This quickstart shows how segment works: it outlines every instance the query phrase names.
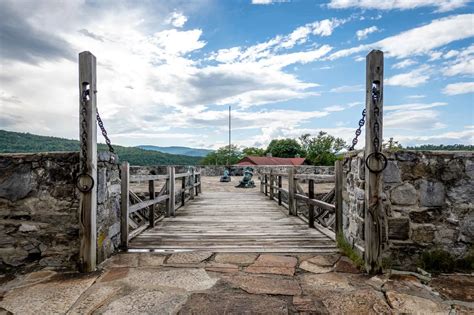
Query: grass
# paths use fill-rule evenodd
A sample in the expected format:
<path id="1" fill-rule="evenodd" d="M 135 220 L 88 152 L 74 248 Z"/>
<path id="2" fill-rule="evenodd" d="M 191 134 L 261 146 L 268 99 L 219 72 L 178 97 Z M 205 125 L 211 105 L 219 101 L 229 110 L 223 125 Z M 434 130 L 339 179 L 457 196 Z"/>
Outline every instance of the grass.
<path id="1" fill-rule="evenodd" d="M 456 259 L 448 252 L 444 250 L 438 249 L 433 250 L 424 252 L 420 257 L 419 266 L 423 269 L 433 273 L 450 273 L 456 271 L 472 272 L 474 269 L 474 251 L 472 248 L 466 256 L 460 259 Z"/>
<path id="2" fill-rule="evenodd" d="M 362 270 L 364 267 L 364 261 L 363 259 L 352 247 L 345 239 L 343 235 L 339 233 L 336 237 L 337 245 L 340 248 L 344 255 L 345 255 L 354 262 L 354 263 L 358 268 Z"/>

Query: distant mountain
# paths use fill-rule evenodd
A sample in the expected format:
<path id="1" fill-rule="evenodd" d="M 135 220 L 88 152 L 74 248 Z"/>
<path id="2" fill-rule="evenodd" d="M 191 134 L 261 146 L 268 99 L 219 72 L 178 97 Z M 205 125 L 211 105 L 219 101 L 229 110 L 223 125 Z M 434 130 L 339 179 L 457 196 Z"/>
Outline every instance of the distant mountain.
<path id="1" fill-rule="evenodd" d="M 17 153 L 40 152 L 67 151 L 79 151 L 79 141 L 55 137 L 41 136 L 28 133 L 22 133 L 0 130 L 0 153 Z M 201 157 L 182 155 L 169 154 L 156 151 L 151 151 L 145 150 L 135 147 L 125 147 L 117 145 L 113 146 L 121 161 L 127 161 L 132 165 L 195 165 L 199 163 Z M 98 144 L 98 150 L 103 151 L 107 150 L 106 144 Z"/>
<path id="2" fill-rule="evenodd" d="M 188 148 L 190 147 L 175 146 L 165 147 L 149 145 L 141 145 L 136 147 L 146 150 L 154 151 L 158 151 L 164 153 L 175 154 L 191 156 L 199 157 L 203 157 L 212 152 L 214 151 L 212 150 L 204 149 Z"/>

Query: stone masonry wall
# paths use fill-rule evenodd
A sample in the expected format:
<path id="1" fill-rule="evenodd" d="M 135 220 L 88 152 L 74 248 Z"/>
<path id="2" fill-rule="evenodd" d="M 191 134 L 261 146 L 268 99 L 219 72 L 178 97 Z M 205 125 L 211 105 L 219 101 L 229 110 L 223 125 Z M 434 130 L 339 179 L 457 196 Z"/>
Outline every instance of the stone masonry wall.
<path id="1" fill-rule="evenodd" d="M 79 152 L 57 152 L 55 153 L 9 154 L 0 154 L 0 273 L 32 270 L 47 267 L 74 270 L 77 266 L 80 242 L 79 237 L 79 196 L 75 187 L 75 179 L 79 170 Z M 98 182 L 96 186 L 98 193 L 97 228 L 97 257 L 99 263 L 117 250 L 120 237 L 120 179 L 118 159 L 107 153 L 98 152 Z"/>
<path id="2" fill-rule="evenodd" d="M 119 250 L 120 241 L 121 217 L 121 209 L 120 205 L 121 199 L 121 190 L 120 169 L 119 160 L 117 156 L 108 152 L 98 152 L 97 199 L 97 260 L 97 264 L 103 261 Z"/>
<path id="3" fill-rule="evenodd" d="M 442 249 L 459 258 L 463 257 L 473 248 L 474 228 L 474 153 L 467 152 L 404 151 L 385 153 L 388 158 L 388 164 L 383 173 L 384 179 L 383 188 L 384 216 L 384 241 L 383 256 L 386 263 L 396 266 L 415 266 L 424 250 Z M 364 235 L 365 180 L 363 152 L 353 152 L 346 155 L 344 170 L 345 178 L 343 190 L 343 229 L 346 240 L 363 249 Z"/>
<path id="4" fill-rule="evenodd" d="M 79 153 L 40 153 L 36 154 L 0 154 L 0 272 L 7 272 L 23 269 L 29 270 L 41 267 L 60 267 L 70 269 L 75 269 L 79 251 L 78 200 L 75 189 L 74 180 L 78 171 Z"/>

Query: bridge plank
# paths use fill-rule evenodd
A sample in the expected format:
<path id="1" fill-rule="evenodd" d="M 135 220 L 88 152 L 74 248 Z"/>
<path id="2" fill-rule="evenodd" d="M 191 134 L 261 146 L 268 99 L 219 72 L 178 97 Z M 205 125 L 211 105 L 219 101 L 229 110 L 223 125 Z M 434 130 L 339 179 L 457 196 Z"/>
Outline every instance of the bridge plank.
<path id="1" fill-rule="evenodd" d="M 334 241 L 326 235 L 315 229 L 309 227 L 298 217 L 288 215 L 286 210 L 269 199 L 256 191 L 245 190 L 241 192 L 236 190 L 235 192 L 206 192 L 200 195 L 176 212 L 176 216 L 167 218 L 157 223 L 155 227 L 146 230 L 131 240 L 129 244 L 130 251 L 148 250 L 167 251 L 209 250 L 216 252 L 258 252 L 281 253 L 327 253 L 336 252 L 337 248 Z"/>

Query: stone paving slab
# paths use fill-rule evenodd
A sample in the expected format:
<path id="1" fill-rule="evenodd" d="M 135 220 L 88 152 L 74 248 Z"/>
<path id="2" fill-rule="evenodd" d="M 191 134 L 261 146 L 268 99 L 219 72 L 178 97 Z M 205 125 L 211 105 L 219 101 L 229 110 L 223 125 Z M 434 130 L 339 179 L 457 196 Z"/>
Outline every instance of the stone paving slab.
<path id="1" fill-rule="evenodd" d="M 98 276 L 97 272 L 92 274 L 84 275 L 73 274 L 59 275 L 54 277 L 44 282 L 14 289 L 6 293 L 1 302 L 0 300 L 0 307 L 1 307 L 15 314 L 65 314 L 73 304 L 77 301 L 81 294 L 89 288 Z"/>
<path id="2" fill-rule="evenodd" d="M 246 265 L 250 264 L 254 262 L 258 255 L 259 254 L 239 254 L 221 253 L 217 253 L 214 260 L 216 262 L 223 263 L 227 263 L 241 265 Z"/>
<path id="3" fill-rule="evenodd" d="M 253 264 L 245 268 L 245 272 L 249 273 L 270 274 L 276 274 L 292 276 L 295 272 L 295 267 L 298 261 L 296 257 L 283 256 L 279 255 L 261 254 Z"/>
<path id="4" fill-rule="evenodd" d="M 297 295 L 301 295 L 301 289 L 297 281 L 291 279 L 274 276 L 246 275 L 240 275 L 236 276 L 227 276 L 223 277 L 224 280 L 237 287 L 249 293 L 256 294 L 288 295 L 290 296 Z"/>
<path id="5" fill-rule="evenodd" d="M 198 251 L 196 252 L 190 252 L 176 253 L 171 255 L 166 262 L 168 264 L 194 264 L 199 263 L 207 259 L 213 255 L 213 253 L 212 252 L 202 251 Z"/>
<path id="6" fill-rule="evenodd" d="M 287 302 L 276 297 L 266 296 L 256 296 L 251 294 L 237 293 L 233 292 L 231 293 L 219 293 L 215 294 L 209 293 L 193 293 L 179 312 L 180 315 L 195 314 L 213 314 L 217 315 L 224 314 L 256 314 L 281 315 L 288 314 L 288 307 Z"/>

